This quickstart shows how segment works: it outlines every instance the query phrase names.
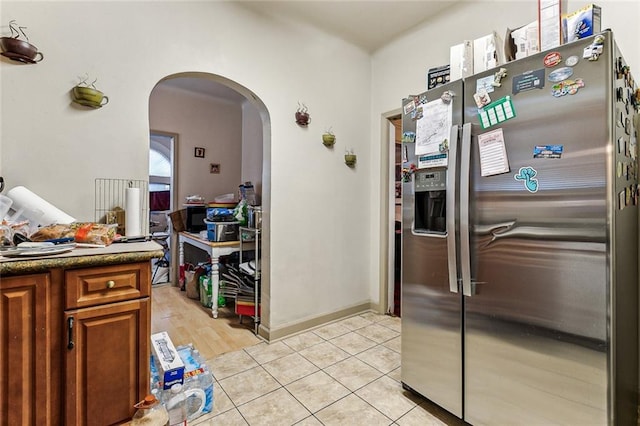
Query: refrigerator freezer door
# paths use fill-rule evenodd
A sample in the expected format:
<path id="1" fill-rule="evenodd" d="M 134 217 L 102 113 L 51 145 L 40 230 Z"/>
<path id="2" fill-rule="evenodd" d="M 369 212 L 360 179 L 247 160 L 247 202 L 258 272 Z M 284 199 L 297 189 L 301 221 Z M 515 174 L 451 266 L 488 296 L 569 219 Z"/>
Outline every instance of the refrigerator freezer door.
<path id="1" fill-rule="evenodd" d="M 430 399 L 457 416 L 462 417 L 462 346 L 461 331 L 462 327 L 461 294 L 451 292 L 448 262 L 448 246 L 450 226 L 446 232 L 429 234 L 413 232 L 415 194 L 414 176 L 421 174 L 425 176 L 429 174 L 427 170 L 418 170 L 412 177 L 412 181 L 403 184 L 402 262 L 402 319 L 401 376 L 403 385 Z M 458 81 L 425 93 L 428 101 L 436 100 L 447 90 L 454 92 L 452 124 L 460 126 L 462 119 L 462 83 Z M 414 143 L 406 143 L 407 162 L 403 165 L 408 169 L 412 163 L 417 166 Z M 403 118 L 403 133 L 415 131 L 415 123 L 408 113 Z M 446 181 L 447 190 L 456 190 L 455 182 Z M 449 167 L 456 167 L 455 161 L 449 160 Z M 445 216 L 452 213 L 448 204 Z M 442 167 L 435 170 L 434 174 L 442 173 Z"/>
<path id="2" fill-rule="evenodd" d="M 491 76 L 495 70 L 481 74 L 465 81 L 465 119 L 472 122 L 470 217 L 471 280 L 476 291 L 465 299 L 465 420 L 475 425 L 530 424 L 607 424 L 608 289 L 609 201 L 611 162 L 610 112 L 612 42 L 607 38 L 597 62 L 582 57 L 594 39 L 585 40 L 559 47 L 556 53 L 562 62 L 551 67 L 544 53 L 506 65 L 507 75 L 489 96 L 493 102 L 510 97 L 516 117 L 483 129 L 473 95 L 483 77 Z M 509 172 L 485 175 L 477 136 L 502 128 Z M 567 86 L 580 81 L 573 92 L 551 94 L 561 78 Z M 536 74 L 543 77 L 531 85 L 527 79 Z"/>

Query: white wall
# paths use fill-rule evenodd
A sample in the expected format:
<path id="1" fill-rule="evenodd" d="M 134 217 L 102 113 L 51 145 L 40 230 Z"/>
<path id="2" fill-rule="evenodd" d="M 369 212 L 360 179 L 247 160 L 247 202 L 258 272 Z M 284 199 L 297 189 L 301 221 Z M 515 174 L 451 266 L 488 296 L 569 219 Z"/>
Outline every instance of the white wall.
<path id="1" fill-rule="evenodd" d="M 257 197 L 257 202 L 259 205 L 263 188 L 262 181 L 262 176 L 263 152 L 262 148 L 263 142 L 263 134 L 262 121 L 257 108 L 247 101 L 242 104 L 242 163 L 241 182 L 252 181 Z"/>
<path id="2" fill-rule="evenodd" d="M 490 33 L 495 30 L 503 39 L 507 28 L 516 28 L 529 23 L 537 19 L 537 0 L 493 1 L 479 0 L 475 1 L 460 1 L 428 20 L 425 24 L 378 50 L 372 56 L 372 119 L 371 130 L 374 140 L 371 151 L 371 182 L 380 182 L 379 172 L 387 165 L 381 163 L 383 149 L 380 145 L 380 121 L 383 114 L 400 108 L 402 98 L 412 94 L 417 94 L 426 90 L 426 73 L 428 69 L 449 63 L 449 48 L 467 39 L 474 39 Z M 609 28 L 613 30 L 616 40 L 636 79 L 640 78 L 640 49 L 638 45 L 640 38 L 640 0 L 602 0 L 595 3 L 602 7 L 602 29 Z M 382 195 L 378 187 L 371 186 L 371 233 L 380 237 L 386 231 L 381 228 L 380 209 Z M 377 284 L 384 277 L 379 277 L 377 262 L 381 244 L 380 240 L 371 244 L 372 274 L 371 299 L 377 300 L 379 292 Z M 581 8 L 589 2 L 569 0 L 567 7 L 568 13 Z"/>
<path id="3" fill-rule="evenodd" d="M 537 19 L 537 0 L 493 1 L 481 0 L 477 1 L 461 1 L 430 19 L 425 25 L 418 28 L 403 37 L 388 44 L 373 54 L 373 91 L 374 115 L 381 111 L 389 111 L 400 107 L 400 102 L 403 97 L 426 90 L 426 73 L 428 69 L 449 63 L 449 50 L 451 46 L 461 43 L 465 39 L 474 39 L 495 31 L 504 39 L 507 27 L 514 28 L 527 24 Z M 640 39 L 640 25 L 636 25 L 640 17 L 640 1 L 630 0 L 603 0 L 595 3 L 602 7 L 602 29 L 610 28 L 614 33 L 617 42 L 632 70 L 637 75 L 640 71 L 640 49 L 637 44 Z M 567 11 L 573 11 L 583 6 L 589 2 L 572 0 L 568 2 Z"/>
<path id="4" fill-rule="evenodd" d="M 1 60 L 0 81 L 2 115 L 0 172 L 9 186 L 24 185 L 78 219 L 92 219 L 95 177 L 142 179 L 148 178 L 149 97 L 156 83 L 167 76 L 184 72 L 202 72 L 221 75 L 251 90 L 268 108 L 267 138 L 264 195 L 271 210 L 264 216 L 270 231 L 265 232 L 267 256 L 270 260 L 267 326 L 273 330 L 368 301 L 370 284 L 368 248 L 371 240 L 369 220 L 370 128 L 370 55 L 332 36 L 320 33 L 293 22 L 280 22 L 248 12 L 236 2 L 43 2 L 1 1 L 2 25 L 13 19 L 27 28 L 30 39 L 44 54 L 46 59 L 35 65 L 21 65 Z M 85 73 L 98 78 L 97 86 L 110 97 L 109 105 L 97 110 L 78 109 L 70 103 L 69 91 Z M 293 117 L 299 101 L 308 105 L 312 119 L 308 128 L 297 127 Z M 346 143 L 360 155 L 355 170 L 345 166 L 342 155 Z M 321 133 L 331 125 L 338 139 L 333 151 L 321 145 Z"/>
<path id="5" fill-rule="evenodd" d="M 241 104 L 160 84 L 151 93 L 149 105 L 149 121 L 151 129 L 179 134 L 178 153 L 177 199 L 181 204 L 188 195 L 201 195 L 208 201 L 213 201 L 215 196 L 228 193 L 237 193 L 238 186 L 241 181 L 242 159 L 242 133 L 243 113 Z M 194 157 L 195 146 L 205 148 L 205 158 Z M 210 174 L 210 163 L 220 164 L 220 174 Z"/>
<path id="6" fill-rule="evenodd" d="M 263 187 L 266 229 L 266 257 L 270 259 L 267 326 L 273 330 L 362 303 L 378 301 L 380 277 L 381 191 L 386 165 L 381 165 L 380 118 L 383 113 L 400 108 L 401 97 L 424 90 L 426 69 L 448 63 L 449 46 L 467 39 L 534 21 L 536 0 L 505 2 L 459 2 L 427 24 L 375 53 L 372 57 L 347 43 L 294 22 L 279 21 L 244 10 L 239 2 L 34 2 L 1 0 L 2 32 L 7 33 L 6 23 L 13 19 L 27 28 L 30 39 L 46 56 L 38 65 L 18 65 L 0 58 L 0 172 L 9 187 L 23 184 L 80 220 L 93 218 L 94 178 L 147 179 L 149 97 L 156 83 L 167 76 L 188 71 L 217 74 L 251 90 L 267 106 L 265 132 Z M 640 69 L 638 22 L 640 1 L 599 1 L 603 8 L 603 27 L 611 27 L 633 70 Z M 109 105 L 97 110 L 84 110 L 71 105 L 69 91 L 85 73 L 98 80 L 97 86 L 110 97 Z M 295 125 L 293 116 L 299 101 L 310 107 L 311 123 L 307 129 Z M 348 169 L 341 158 L 345 148 L 353 148 L 358 156 L 356 169 Z M 321 134 L 331 126 L 337 138 L 335 147 L 329 150 L 321 144 Z M 582 6 L 583 2 L 569 1 L 569 11 Z"/>

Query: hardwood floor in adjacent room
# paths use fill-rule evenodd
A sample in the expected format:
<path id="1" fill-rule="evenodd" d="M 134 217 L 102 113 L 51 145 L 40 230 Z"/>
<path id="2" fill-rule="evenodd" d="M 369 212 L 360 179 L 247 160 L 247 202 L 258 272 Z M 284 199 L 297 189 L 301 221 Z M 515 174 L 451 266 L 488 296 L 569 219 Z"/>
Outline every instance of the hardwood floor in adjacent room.
<path id="1" fill-rule="evenodd" d="M 250 318 L 244 317 L 242 325 L 239 321 L 239 317 L 231 310 L 227 308 L 220 308 L 218 319 L 212 318 L 210 309 L 203 307 L 199 301 L 187 298 L 186 293 L 169 283 L 160 285 L 154 285 L 152 289 L 152 308 L 151 333 L 167 331 L 175 346 L 191 343 L 199 350 L 204 359 L 209 360 L 221 354 L 242 349 L 257 344 L 263 340 L 253 334 L 253 324 Z"/>

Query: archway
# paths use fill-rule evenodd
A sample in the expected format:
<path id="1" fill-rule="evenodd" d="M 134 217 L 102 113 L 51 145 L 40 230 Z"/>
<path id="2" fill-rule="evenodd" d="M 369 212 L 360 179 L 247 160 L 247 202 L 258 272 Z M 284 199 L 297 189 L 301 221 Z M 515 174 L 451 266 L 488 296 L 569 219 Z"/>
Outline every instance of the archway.
<path id="1" fill-rule="evenodd" d="M 269 114 L 263 102 L 249 89 L 227 78 L 214 74 L 198 72 L 187 72 L 169 75 L 158 82 L 151 93 L 149 104 L 150 129 L 180 134 L 180 151 L 176 156 L 178 163 L 176 179 L 175 206 L 181 207 L 185 196 L 189 195 L 189 180 L 202 183 L 203 179 L 193 178 L 193 164 L 208 166 L 210 160 L 212 166 L 207 168 L 205 179 L 211 182 L 217 182 L 223 179 L 234 179 L 236 191 L 239 184 L 248 180 L 253 182 L 262 207 L 261 254 L 261 318 L 260 325 L 269 328 L 270 272 L 270 169 L 271 134 Z M 220 161 L 216 156 L 216 148 L 212 145 L 208 145 L 217 133 L 213 134 L 211 138 L 195 137 L 190 140 L 188 135 L 162 118 L 163 114 L 157 111 L 162 108 L 154 104 L 157 94 L 163 90 L 176 90 L 192 93 L 197 103 L 208 97 L 218 98 L 226 102 L 238 104 L 241 111 L 241 127 L 239 140 L 242 147 L 238 164 L 234 166 L 234 161 Z M 199 163 L 194 157 L 193 148 L 195 139 L 198 139 L 197 149 L 204 148 L 207 157 Z M 171 116 L 180 116 L 184 119 L 191 111 L 184 109 Z M 172 259 L 174 271 L 178 271 L 177 262 L 178 255 L 173 255 Z M 239 167 L 240 171 L 235 171 L 229 178 L 230 169 L 234 167 Z M 177 237 L 173 237 L 171 247 L 177 247 Z M 228 182 L 225 192 L 233 192 Z M 222 171 L 215 175 L 214 169 Z M 209 198 L 216 194 L 205 194 Z M 213 156 L 209 157 L 209 152 L 213 152 Z M 239 135 L 233 134 L 234 139 Z"/>

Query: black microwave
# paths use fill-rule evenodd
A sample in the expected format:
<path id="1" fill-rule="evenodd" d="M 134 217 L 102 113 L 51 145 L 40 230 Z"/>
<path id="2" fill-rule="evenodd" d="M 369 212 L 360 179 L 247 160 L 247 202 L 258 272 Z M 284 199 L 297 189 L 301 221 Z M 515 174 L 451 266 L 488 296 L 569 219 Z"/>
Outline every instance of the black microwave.
<path id="1" fill-rule="evenodd" d="M 202 231 L 207 229 L 204 220 L 206 219 L 207 207 L 203 205 L 198 205 L 196 206 L 187 206 L 186 211 L 186 228 L 187 232 L 194 233 L 198 233 Z"/>

